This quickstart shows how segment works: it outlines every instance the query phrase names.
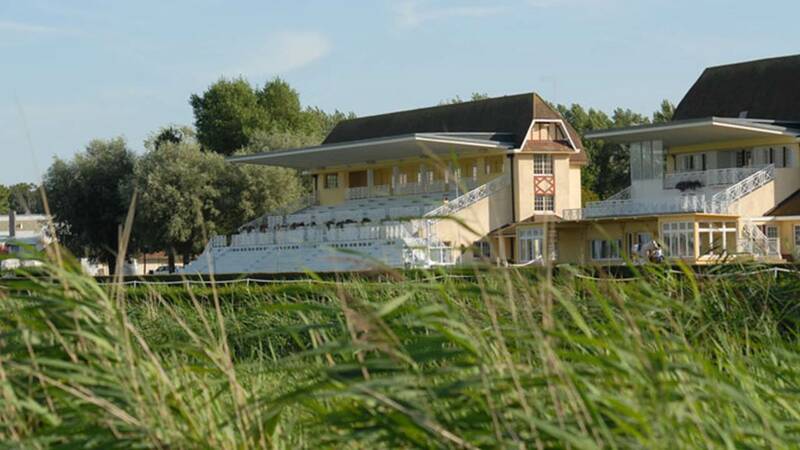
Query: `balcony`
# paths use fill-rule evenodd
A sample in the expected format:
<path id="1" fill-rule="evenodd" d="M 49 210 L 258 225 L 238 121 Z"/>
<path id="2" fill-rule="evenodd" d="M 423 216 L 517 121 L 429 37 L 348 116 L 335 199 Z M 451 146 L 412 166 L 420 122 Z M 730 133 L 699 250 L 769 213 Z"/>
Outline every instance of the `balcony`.
<path id="1" fill-rule="evenodd" d="M 659 201 L 611 200 L 588 203 L 585 208 L 565 209 L 562 216 L 564 220 L 571 221 L 608 217 L 639 216 L 658 214 L 706 212 L 711 209 L 711 202 L 707 201 L 704 195 L 697 196 L 693 195 L 688 195 Z"/>
<path id="2" fill-rule="evenodd" d="M 687 172 L 677 172 L 665 174 L 663 181 L 663 189 L 678 189 L 683 190 L 701 187 L 716 186 L 724 186 L 736 184 L 767 166 L 755 167 L 729 168 Z"/>

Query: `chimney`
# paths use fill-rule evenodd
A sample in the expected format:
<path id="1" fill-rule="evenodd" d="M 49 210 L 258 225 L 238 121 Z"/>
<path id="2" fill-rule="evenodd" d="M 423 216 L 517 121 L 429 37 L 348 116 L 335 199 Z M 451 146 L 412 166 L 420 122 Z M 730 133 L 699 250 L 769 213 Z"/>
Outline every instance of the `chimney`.
<path id="1" fill-rule="evenodd" d="M 9 213 L 9 237 L 12 241 L 16 236 L 16 211 L 12 209 Z"/>

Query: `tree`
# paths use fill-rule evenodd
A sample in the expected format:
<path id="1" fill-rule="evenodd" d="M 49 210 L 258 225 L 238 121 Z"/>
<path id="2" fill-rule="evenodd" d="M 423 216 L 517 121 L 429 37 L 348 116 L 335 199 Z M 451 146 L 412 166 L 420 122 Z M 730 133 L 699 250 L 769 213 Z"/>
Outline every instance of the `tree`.
<path id="1" fill-rule="evenodd" d="M 221 181 L 225 163 L 221 155 L 211 152 L 203 152 L 197 144 L 164 142 L 161 146 L 151 150 L 141 157 L 135 168 L 134 185 L 139 193 L 139 205 L 134 231 L 139 237 L 143 250 L 166 250 L 170 257 L 170 265 L 173 270 L 175 253 L 183 255 L 184 263 L 188 263 L 191 256 L 201 251 L 206 237 L 222 231 L 218 224 L 224 213 L 219 208 L 220 198 L 225 195 Z"/>
<path id="2" fill-rule="evenodd" d="M 151 251 L 166 250 L 170 258 L 170 266 L 174 271 L 174 254 L 180 254 L 185 264 L 204 247 L 207 238 L 215 234 L 230 234 L 241 225 L 265 213 L 295 201 L 304 191 L 294 170 L 226 163 L 221 155 L 210 152 L 203 152 L 196 142 L 166 143 L 150 150 L 138 161 L 135 170 L 135 185 L 140 196 L 135 231 L 139 236 L 142 248 Z"/>
<path id="3" fill-rule="evenodd" d="M 177 144 L 183 142 L 197 142 L 196 133 L 193 128 L 187 126 L 170 125 L 159 128 L 159 130 L 151 134 L 145 141 L 144 145 L 146 149 L 156 149 L 166 143 Z"/>
<path id="4" fill-rule="evenodd" d="M 0 214 L 8 214 L 9 210 L 9 198 L 10 192 L 9 188 L 3 185 L 0 185 Z"/>
<path id="5" fill-rule="evenodd" d="M 264 89 L 257 91 L 258 103 L 263 109 L 269 120 L 269 129 L 276 131 L 298 130 L 304 127 L 306 118 L 303 115 L 299 95 L 289 84 L 279 78 L 275 78 L 264 85 Z"/>
<path id="6" fill-rule="evenodd" d="M 450 99 L 446 99 L 439 102 L 439 105 L 443 105 L 454 104 L 462 103 L 466 101 L 475 101 L 482 100 L 490 98 L 487 93 L 473 92 L 468 100 L 464 100 L 458 95 Z"/>
<path id="7" fill-rule="evenodd" d="M 119 246 L 119 230 L 125 219 L 131 200 L 128 189 L 132 179 L 136 157 L 121 137 L 109 140 L 93 140 L 83 152 L 76 154 L 72 160 L 66 161 L 57 158 L 45 174 L 44 186 L 57 229 L 59 240 L 75 254 L 88 256 L 107 263 L 111 273 L 115 272 L 116 252 Z"/>
<path id="8" fill-rule="evenodd" d="M 42 197 L 39 186 L 31 183 L 18 183 L 8 187 L 8 208 L 24 214 L 43 214 L 44 212 Z"/>
<path id="9" fill-rule="evenodd" d="M 243 79 L 239 78 L 232 80 L 221 79 L 212 85 L 201 95 L 191 95 L 190 102 L 194 112 L 198 140 L 204 148 L 225 155 L 229 155 L 247 145 L 252 134 L 258 130 L 264 130 L 269 128 L 269 115 L 260 102 L 259 97 L 248 82 Z"/>
<path id="10" fill-rule="evenodd" d="M 658 110 L 653 113 L 653 123 L 661 123 L 670 122 L 673 117 L 675 109 L 675 105 L 670 102 L 670 101 L 665 99 L 662 102 Z"/>

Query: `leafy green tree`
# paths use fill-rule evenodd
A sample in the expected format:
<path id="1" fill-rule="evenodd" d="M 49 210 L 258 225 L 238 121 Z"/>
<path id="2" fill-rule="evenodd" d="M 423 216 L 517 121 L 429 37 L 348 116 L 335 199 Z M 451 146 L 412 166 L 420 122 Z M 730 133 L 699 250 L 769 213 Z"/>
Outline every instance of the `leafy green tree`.
<path id="1" fill-rule="evenodd" d="M 468 100 L 464 100 L 458 95 L 452 98 L 443 100 L 439 102 L 439 105 L 443 105 L 454 104 L 462 103 L 468 101 L 473 101 L 482 100 L 490 98 L 488 94 L 479 92 L 473 92 Z"/>
<path id="2" fill-rule="evenodd" d="M 168 253 L 173 271 L 175 254 L 181 255 L 185 264 L 195 255 L 201 252 L 208 237 L 217 234 L 230 234 L 241 225 L 265 213 L 297 200 L 304 190 L 294 170 L 226 163 L 221 155 L 211 152 L 203 152 L 196 142 L 165 143 L 148 151 L 136 164 L 134 185 L 139 193 L 139 203 L 135 231 L 139 236 L 142 248 L 151 251 L 164 250 Z"/>
<path id="3" fill-rule="evenodd" d="M 9 198 L 10 192 L 9 188 L 3 185 L 0 185 L 0 214 L 7 214 L 9 211 Z"/>
<path id="4" fill-rule="evenodd" d="M 30 183 L 18 183 L 9 187 L 8 203 L 8 207 L 20 213 L 27 214 L 40 214 L 44 213 L 41 191 L 37 185 Z"/>
<path id="5" fill-rule="evenodd" d="M 190 142 L 197 143 L 197 138 L 196 133 L 192 127 L 188 126 L 170 125 L 159 128 L 159 130 L 153 133 L 146 139 L 144 144 L 146 149 L 156 149 L 166 143 L 178 144 L 184 142 Z"/>
<path id="6" fill-rule="evenodd" d="M 675 105 L 670 102 L 671 101 L 664 99 L 660 105 L 659 109 L 653 113 L 653 123 L 661 123 L 670 122 L 674 115 Z"/>
<path id="7" fill-rule="evenodd" d="M 203 147 L 212 151 L 225 155 L 229 155 L 247 145 L 250 137 L 255 131 L 269 129 L 269 115 L 262 105 L 263 101 L 259 101 L 259 97 L 249 83 L 242 78 L 231 80 L 221 79 L 212 85 L 201 95 L 192 95 L 190 101 L 195 117 L 195 126 L 197 130 L 197 138 Z"/>
<path id="8" fill-rule="evenodd" d="M 263 89 L 257 91 L 258 102 L 261 107 L 269 119 L 269 129 L 277 131 L 299 130 L 307 127 L 307 120 L 304 116 L 298 92 L 287 83 L 278 77 L 266 83 Z"/>
<path id="9" fill-rule="evenodd" d="M 221 181 L 225 163 L 221 155 L 211 152 L 203 152 L 197 144 L 165 142 L 141 157 L 135 168 L 134 183 L 139 194 L 139 205 L 136 220 L 135 233 L 139 235 L 143 248 L 152 251 L 165 249 L 170 257 L 170 265 L 174 270 L 174 257 L 176 253 L 182 255 L 186 264 L 194 253 L 201 252 L 206 237 L 222 231 L 217 224 L 224 214 L 219 208 L 220 198 L 225 194 Z"/>
<path id="10" fill-rule="evenodd" d="M 57 158 L 46 173 L 44 180 L 45 189 L 60 241 L 76 254 L 95 258 L 108 264 L 111 273 L 115 272 L 115 261 L 120 227 L 124 222 L 131 200 L 127 187 L 131 182 L 136 157 L 121 137 L 109 140 L 95 140 L 89 143 L 85 150 L 75 155 L 71 161 L 65 161 Z"/>

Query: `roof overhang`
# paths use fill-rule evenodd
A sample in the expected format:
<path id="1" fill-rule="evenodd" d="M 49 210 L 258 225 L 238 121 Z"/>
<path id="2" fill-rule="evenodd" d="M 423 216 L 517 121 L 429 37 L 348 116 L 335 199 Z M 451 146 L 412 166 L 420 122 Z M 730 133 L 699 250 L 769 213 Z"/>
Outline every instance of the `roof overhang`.
<path id="1" fill-rule="evenodd" d="M 378 161 L 399 160 L 416 157 L 448 156 L 452 153 L 468 153 L 495 150 L 510 150 L 515 148 L 510 136 L 503 133 L 417 133 L 412 134 L 348 142 L 287 150 L 274 151 L 255 154 L 229 157 L 227 161 L 238 163 L 247 163 L 309 170 L 363 163 L 373 163 Z"/>
<path id="2" fill-rule="evenodd" d="M 758 138 L 779 137 L 783 136 L 797 138 L 800 134 L 800 123 L 793 127 L 767 120 L 741 119 L 731 118 L 709 117 L 710 118 L 680 120 L 661 124 L 647 125 L 595 131 L 586 134 L 585 138 L 615 143 L 627 143 L 652 140 L 662 140 L 666 146 L 680 146 Z"/>

